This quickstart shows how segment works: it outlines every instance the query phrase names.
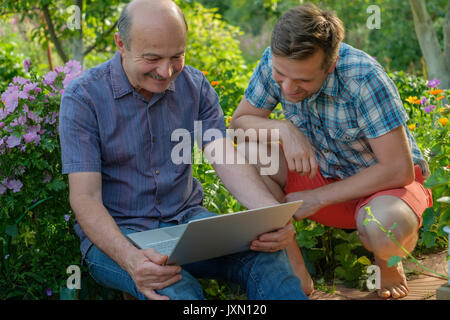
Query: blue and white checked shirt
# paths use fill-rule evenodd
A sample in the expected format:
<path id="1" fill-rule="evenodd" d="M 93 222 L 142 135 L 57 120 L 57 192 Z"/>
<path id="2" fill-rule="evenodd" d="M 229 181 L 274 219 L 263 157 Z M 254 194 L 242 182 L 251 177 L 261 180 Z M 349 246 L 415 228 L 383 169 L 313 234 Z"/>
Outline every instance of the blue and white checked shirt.
<path id="1" fill-rule="evenodd" d="M 223 113 L 216 93 L 202 72 L 186 65 L 183 70 L 165 92 L 153 95 L 149 102 L 130 85 L 122 66 L 120 55 L 117 51 L 112 59 L 96 67 L 86 71 L 79 77 L 73 80 L 65 91 L 61 102 L 59 128 L 62 153 L 62 174 L 77 172 L 101 172 L 103 204 L 119 226 L 141 231 L 158 227 L 159 221 L 184 223 L 190 217 L 206 210 L 202 205 L 203 191 L 201 183 L 192 177 L 192 164 L 173 164 L 171 157 L 172 147 L 179 143 L 171 139 L 172 130 L 183 128 L 190 132 L 192 148 L 194 140 L 194 121 L 201 121 L 203 134 L 208 129 L 216 128 L 225 136 L 226 132 Z M 91 244 L 77 223 L 74 229 L 80 238 L 83 260 Z M 206 146 L 210 141 L 201 140 L 202 145 Z"/>
<path id="2" fill-rule="evenodd" d="M 397 89 L 394 84 L 377 61 L 362 51 L 342 42 L 339 52 L 339 59 L 333 73 L 329 74 L 320 90 L 312 96 L 297 103 L 286 101 L 279 86 L 272 77 L 272 55 L 270 47 L 266 49 L 256 69 L 253 74 L 249 85 L 245 92 L 245 98 L 255 107 L 272 111 L 281 102 L 285 118 L 295 124 L 309 140 L 314 149 L 321 173 L 326 178 L 338 178 L 343 179 L 357 173 L 362 169 L 374 165 L 377 161 L 367 138 L 375 138 L 383 135 L 402 125 L 406 131 L 414 164 L 419 164 L 424 172 L 423 164 L 424 158 L 406 124 L 408 117 L 405 111 Z"/>

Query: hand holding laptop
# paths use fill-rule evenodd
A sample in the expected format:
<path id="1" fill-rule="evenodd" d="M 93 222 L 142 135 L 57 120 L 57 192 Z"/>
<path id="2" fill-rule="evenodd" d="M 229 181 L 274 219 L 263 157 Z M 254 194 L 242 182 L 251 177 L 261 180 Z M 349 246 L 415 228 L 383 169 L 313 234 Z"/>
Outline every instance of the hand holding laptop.
<path id="1" fill-rule="evenodd" d="M 136 285 L 138 290 L 144 294 L 148 298 L 152 300 L 168 300 L 168 297 L 157 294 L 155 290 L 161 289 L 171 285 L 181 280 L 181 267 L 177 265 L 165 265 L 165 264 L 169 256 L 160 254 L 155 250 L 151 248 L 149 249 L 143 249 L 134 251 L 132 255 L 128 260 L 129 264 L 126 269 L 132 278 Z"/>
<path id="2" fill-rule="evenodd" d="M 275 231 L 262 234 L 255 240 L 251 242 L 250 250 L 268 252 L 274 252 L 285 249 L 291 241 L 293 236 L 295 235 L 295 229 L 291 221 L 284 227 Z"/>

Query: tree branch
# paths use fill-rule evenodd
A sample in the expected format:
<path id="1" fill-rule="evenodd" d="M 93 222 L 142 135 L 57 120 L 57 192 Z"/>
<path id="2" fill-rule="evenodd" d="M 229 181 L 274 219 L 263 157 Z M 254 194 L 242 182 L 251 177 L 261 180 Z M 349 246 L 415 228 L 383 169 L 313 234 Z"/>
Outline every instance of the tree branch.
<path id="1" fill-rule="evenodd" d="M 54 44 L 58 54 L 65 64 L 68 60 L 68 58 L 62 47 L 61 43 L 57 37 L 55 31 L 53 23 L 50 14 L 49 10 L 48 5 L 44 5 L 42 9 L 43 9 L 44 16 L 48 29 L 49 35 L 50 33 L 50 38 L 53 43 Z"/>
<path id="2" fill-rule="evenodd" d="M 97 45 L 103 41 L 103 39 L 111 33 L 117 27 L 118 21 L 116 21 L 106 32 L 102 34 L 100 38 L 92 45 L 85 50 L 84 55 L 85 56 L 88 54 L 97 47 Z"/>

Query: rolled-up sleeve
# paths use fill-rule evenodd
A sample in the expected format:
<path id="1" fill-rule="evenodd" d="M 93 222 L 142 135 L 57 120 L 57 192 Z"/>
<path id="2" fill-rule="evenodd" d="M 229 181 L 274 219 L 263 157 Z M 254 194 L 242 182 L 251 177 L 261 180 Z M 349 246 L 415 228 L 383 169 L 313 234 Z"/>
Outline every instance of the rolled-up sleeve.
<path id="1" fill-rule="evenodd" d="M 77 172 L 101 172 L 101 160 L 99 132 L 97 118 L 94 111 L 81 97 L 77 96 L 75 92 L 66 90 L 62 98 L 60 107 L 59 128 L 62 162 L 62 173 L 65 174 Z"/>
<path id="2" fill-rule="evenodd" d="M 252 76 L 249 84 L 244 94 L 247 101 L 257 108 L 269 110 L 271 111 L 276 107 L 280 100 L 279 91 L 275 82 L 272 76 L 272 56 L 269 46 L 265 51 Z"/>
<path id="3" fill-rule="evenodd" d="M 403 104 L 394 83 L 383 73 L 374 71 L 369 74 L 360 89 L 359 98 L 359 103 L 357 109 L 358 115 L 358 125 L 363 131 L 365 136 L 369 138 L 376 138 L 385 134 L 406 123 L 408 119 L 408 117 L 404 109 Z"/>

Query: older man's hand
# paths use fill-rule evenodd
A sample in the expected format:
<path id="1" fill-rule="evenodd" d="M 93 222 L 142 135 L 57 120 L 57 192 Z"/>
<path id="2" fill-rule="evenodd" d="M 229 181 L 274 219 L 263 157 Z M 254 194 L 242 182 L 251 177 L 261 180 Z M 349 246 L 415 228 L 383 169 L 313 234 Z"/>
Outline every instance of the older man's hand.
<path id="1" fill-rule="evenodd" d="M 137 250 L 130 259 L 127 270 L 135 283 L 139 291 L 151 300 L 169 300 L 169 297 L 160 295 L 155 292 L 155 290 L 159 290 L 169 286 L 181 280 L 181 267 L 176 265 L 163 265 L 167 260 L 168 256 L 159 254 L 156 250 L 153 249 Z"/>

